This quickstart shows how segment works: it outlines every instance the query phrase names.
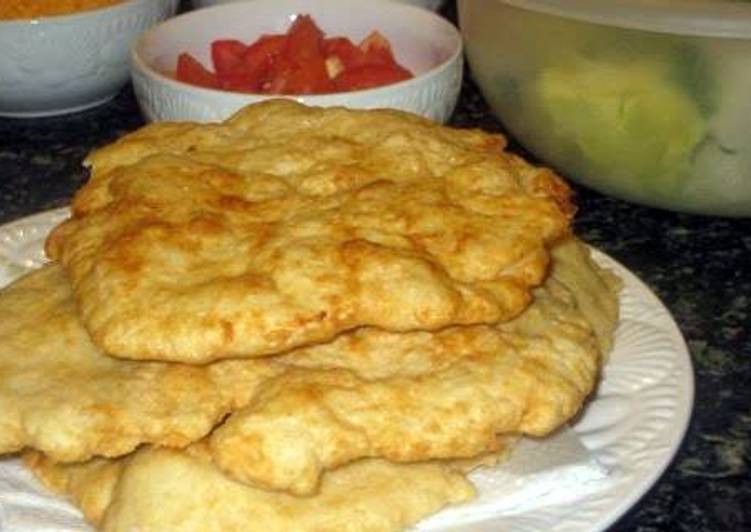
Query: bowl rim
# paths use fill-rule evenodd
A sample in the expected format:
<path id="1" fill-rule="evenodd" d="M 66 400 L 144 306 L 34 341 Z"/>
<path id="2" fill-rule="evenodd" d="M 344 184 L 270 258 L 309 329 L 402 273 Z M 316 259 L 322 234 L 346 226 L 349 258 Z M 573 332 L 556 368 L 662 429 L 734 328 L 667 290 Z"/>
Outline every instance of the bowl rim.
<path id="1" fill-rule="evenodd" d="M 526 10 L 556 16 L 563 18 L 617 27 L 689 36 L 751 39 L 751 4 L 742 2 L 696 0 L 678 3 L 662 0 L 654 0 L 648 4 L 637 3 L 633 0 L 564 0 L 493 0 L 501 3 Z M 460 4 L 469 4 L 473 0 L 458 0 Z"/>
<path id="2" fill-rule="evenodd" d="M 446 0 L 417 0 L 417 3 L 411 2 L 406 5 L 418 6 L 424 9 L 428 7 L 425 5 L 434 2 L 438 2 L 441 4 L 445 3 Z M 199 6 L 197 0 L 189 0 L 194 9 L 204 9 L 214 7 L 222 4 L 217 4 L 203 5 Z M 248 0 L 209 0 L 214 2 L 219 1 L 223 3 L 236 3 Z M 398 3 L 404 3 L 403 1 Z M 393 0 L 387 0 L 390 1 L 395 1 Z"/>
<path id="3" fill-rule="evenodd" d="M 195 91 L 206 96 L 220 96 L 231 101 L 245 102 L 275 98 L 293 98 L 320 105 L 335 103 L 343 97 L 375 97 L 404 89 L 409 90 L 411 86 L 420 84 L 439 75 L 463 57 L 463 39 L 459 29 L 452 23 L 436 13 L 418 6 L 396 2 L 388 0 L 387 4 L 399 10 L 412 11 L 419 16 L 432 19 L 443 26 L 451 34 L 453 48 L 448 58 L 424 72 L 409 79 L 374 88 L 338 92 L 309 94 L 272 94 L 230 91 L 203 87 L 180 81 L 152 67 L 140 53 L 143 43 L 155 33 L 162 30 L 164 26 L 174 24 L 189 17 L 196 17 L 196 13 L 204 13 L 209 10 L 251 9 L 254 2 L 234 2 L 193 10 L 166 20 L 144 32 L 130 44 L 130 63 L 132 71 L 138 71 L 158 82 L 183 91 Z M 365 5 L 373 5 L 367 0 L 346 0 L 350 5 L 358 3 Z"/>
<path id="4" fill-rule="evenodd" d="M 137 6 L 151 4 L 155 0 L 123 0 L 117 3 L 100 7 L 76 11 L 69 13 L 57 15 L 50 15 L 31 18 L 17 19 L 0 19 L 0 26 L 5 30 L 11 27 L 25 27 L 30 25 L 55 24 L 73 24 L 88 18 L 96 18 L 109 15 L 117 12 L 135 8 Z M 179 2 L 179 0 L 162 0 L 168 2 L 170 1 Z"/>

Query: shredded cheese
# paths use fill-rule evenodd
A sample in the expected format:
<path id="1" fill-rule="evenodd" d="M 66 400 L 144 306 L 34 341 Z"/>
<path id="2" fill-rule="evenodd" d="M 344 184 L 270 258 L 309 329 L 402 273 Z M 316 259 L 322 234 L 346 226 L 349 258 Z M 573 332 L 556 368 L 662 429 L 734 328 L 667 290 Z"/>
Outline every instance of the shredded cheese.
<path id="1" fill-rule="evenodd" d="M 4 20 L 19 19 L 28 19 L 40 17 L 61 15 L 109 6 L 126 1 L 124 0 L 35 0 L 31 1 L 27 0 L 2 0 L 0 3 L 0 19 Z"/>

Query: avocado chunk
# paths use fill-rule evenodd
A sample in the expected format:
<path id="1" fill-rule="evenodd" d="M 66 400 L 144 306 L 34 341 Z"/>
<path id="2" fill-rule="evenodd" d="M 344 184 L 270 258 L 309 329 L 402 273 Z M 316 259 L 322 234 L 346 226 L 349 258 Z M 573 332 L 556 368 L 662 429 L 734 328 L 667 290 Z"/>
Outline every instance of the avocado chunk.
<path id="1" fill-rule="evenodd" d="M 617 62 L 589 57 L 578 56 L 572 60 L 546 67 L 533 79 L 528 95 L 533 101 L 528 102 L 542 112 L 554 136 L 575 149 L 591 172 L 601 172 L 621 178 L 634 179 L 658 193 L 667 194 L 678 189 L 689 172 L 692 154 L 707 133 L 707 125 L 700 102 L 676 82 L 674 65 L 644 56 Z"/>

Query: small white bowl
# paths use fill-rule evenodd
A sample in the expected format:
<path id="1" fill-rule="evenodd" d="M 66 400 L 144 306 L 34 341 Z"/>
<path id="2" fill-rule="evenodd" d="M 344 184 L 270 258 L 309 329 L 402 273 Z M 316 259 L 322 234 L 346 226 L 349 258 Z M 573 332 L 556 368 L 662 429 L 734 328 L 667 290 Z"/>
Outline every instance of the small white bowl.
<path id="1" fill-rule="evenodd" d="M 445 3 L 444 0 L 391 0 L 398 2 L 415 5 L 436 11 Z M 221 4 L 231 3 L 245 1 L 249 0 L 192 0 L 192 3 L 195 8 L 200 8 L 209 7 Z"/>
<path id="2" fill-rule="evenodd" d="M 221 121 L 246 105 L 274 97 L 266 94 L 250 94 L 202 88 L 175 80 L 170 75 L 175 70 L 178 54 L 188 51 L 208 67 L 211 41 L 222 38 L 234 38 L 248 43 L 267 33 L 285 33 L 296 14 L 310 14 L 328 36 L 347 36 L 356 42 L 377 28 L 390 41 L 398 61 L 413 72 L 414 78 L 379 88 L 347 92 L 318 95 L 287 96 L 303 103 L 316 106 L 346 106 L 354 108 L 394 108 L 413 112 L 440 122 L 447 121 L 456 104 L 461 86 L 462 74 L 462 41 L 459 32 L 450 22 L 425 9 L 393 2 L 374 2 L 370 0 L 256 0 L 252 2 L 231 3 L 191 12 L 171 19 L 148 31 L 134 43 L 131 55 L 131 67 L 135 93 L 145 117 L 150 121 Z"/>
<path id="3" fill-rule="evenodd" d="M 65 15 L 31 19 L 0 21 L 0 116 L 24 118 L 70 113 L 98 105 L 115 96 L 128 79 L 128 52 L 131 41 L 146 29 L 174 14 L 179 0 L 129 0 L 112 6 Z"/>

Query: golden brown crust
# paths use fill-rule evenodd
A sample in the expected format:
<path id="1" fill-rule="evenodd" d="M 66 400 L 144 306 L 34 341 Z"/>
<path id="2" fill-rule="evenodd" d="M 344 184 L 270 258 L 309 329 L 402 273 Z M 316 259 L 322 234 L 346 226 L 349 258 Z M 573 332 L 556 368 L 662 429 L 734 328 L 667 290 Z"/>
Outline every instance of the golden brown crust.
<path id="1" fill-rule="evenodd" d="M 453 130 L 400 112 L 309 108 L 287 101 L 274 101 L 247 108 L 223 125 L 161 124 L 149 126 L 90 156 L 92 179 L 75 197 L 73 218 L 56 229 L 47 242 L 47 254 L 63 263 L 72 280 L 83 319 L 96 344 L 118 357 L 196 362 L 279 353 L 298 346 L 328 341 L 339 333 L 365 324 L 395 331 L 434 330 L 453 324 L 489 323 L 514 318 L 530 303 L 530 290 L 543 281 L 549 260 L 548 245 L 568 234 L 571 209 L 565 185 L 549 171 L 539 170 L 497 149 L 500 141 L 484 132 Z"/>
<path id="2" fill-rule="evenodd" d="M 100 525 L 106 511 L 111 503 L 115 487 L 130 457 L 111 459 L 97 458 L 81 463 L 68 465 L 58 464 L 42 453 L 35 451 L 27 451 L 21 454 L 23 462 L 46 487 L 63 496 L 70 498 L 75 505 L 80 508 L 86 520 L 96 526 Z"/>
<path id="3" fill-rule="evenodd" d="M 145 442 L 180 448 L 203 436 L 226 415 L 247 406 L 216 432 L 213 439 L 220 464 L 230 471 L 246 471 L 237 476 L 279 489 L 285 486 L 305 492 L 313 489 L 322 470 L 361 456 L 385 456 L 394 460 L 465 457 L 491 449 L 494 434 L 518 431 L 539 434 L 552 430 L 575 412 L 592 387 L 600 351 L 607 351 L 617 316 L 617 301 L 610 276 L 591 262 L 586 248 L 573 242 L 559 245 L 554 251 L 553 275 L 537 293 L 535 303 L 515 320 L 497 328 L 478 326 L 449 328 L 436 332 L 395 333 L 362 327 L 325 344 L 295 349 L 284 355 L 254 360 L 229 360 L 205 366 L 123 361 L 106 356 L 93 346 L 77 318 L 67 282 L 59 266 L 53 264 L 18 281 L 0 293 L 0 405 L 4 414 L 0 422 L 0 452 L 14 452 L 26 446 L 38 448 L 61 461 L 78 461 L 95 455 L 118 456 Z M 292 460 L 294 444 L 285 455 L 276 452 L 285 424 L 299 429 L 296 445 L 313 446 Z M 249 454 L 246 448 L 260 430 L 268 444 Z M 454 407 L 464 402 L 476 406 L 479 417 L 470 416 L 471 409 Z M 438 417 L 444 432 L 429 429 Z"/>
<path id="4" fill-rule="evenodd" d="M 247 107 L 224 124 L 159 124 L 147 127 L 91 155 L 92 179 L 75 197 L 72 218 L 55 229 L 47 241 L 46 252 L 59 262 L 21 280 L 0 293 L 0 453 L 35 447 L 52 456 L 26 451 L 25 462 L 48 486 L 71 497 L 102 530 L 245 530 L 250 523 L 259 530 L 396 530 L 473 493 L 461 472 L 502 459 L 519 436 L 545 436 L 573 417 L 593 390 L 617 320 L 617 282 L 593 263 L 587 249 L 570 236 L 571 191 L 555 174 L 502 151 L 504 138 L 474 130 L 456 131 L 401 112 L 309 108 L 286 100 Z M 127 454 L 143 443 L 149 444 L 124 457 L 63 465 L 54 462 Z"/>
<path id="5" fill-rule="evenodd" d="M 0 291 L 0 448 L 0 454 L 18 451 L 26 447 L 38 448 L 60 461 L 80 461 L 96 455 L 116 456 L 128 453 L 145 441 L 166 446 L 183 447 L 204 436 L 226 415 L 249 401 L 258 383 L 280 371 L 267 361 L 224 361 L 211 366 L 192 366 L 162 363 L 124 361 L 105 356 L 94 346 L 77 318 L 68 281 L 59 265 L 49 265 L 22 278 Z"/>
<path id="6" fill-rule="evenodd" d="M 319 476 L 326 470 L 363 457 L 384 457 L 395 462 L 436 459 L 469 458 L 495 449 L 497 435 L 510 433 L 543 436 L 555 430 L 577 413 L 595 385 L 602 355 L 598 335 L 611 338 L 618 314 L 597 314 L 580 306 L 594 299 L 608 308 L 617 303 L 617 293 L 601 280 L 603 271 L 591 262 L 584 246 L 570 240 L 556 249 L 552 277 L 535 292 L 535 301 L 517 320 L 494 327 L 481 326 L 448 328 L 436 333 L 400 334 L 364 329 L 326 344 L 299 350 L 284 357 L 284 363 L 299 366 L 265 383 L 251 404 L 230 416 L 209 438 L 216 463 L 233 478 L 269 489 L 283 489 L 300 495 L 315 492 Z M 568 289 L 560 280 L 580 279 L 577 293 Z"/>
<path id="7" fill-rule="evenodd" d="M 236 483 L 223 476 L 211 463 L 199 446 L 178 452 L 164 449 L 145 448 L 128 457 L 73 465 L 58 465 L 38 455 L 29 455 L 26 460 L 35 474 L 47 484 L 71 498 L 84 512 L 88 520 L 106 532 L 179 530 L 189 532 L 261 530 L 265 532 L 333 532 L 343 530 L 351 532 L 381 532 L 398 531 L 448 505 L 466 501 L 474 497 L 474 489 L 462 475 L 441 464 L 410 464 L 398 465 L 376 460 L 361 461 L 333 472 L 326 476 L 317 496 L 300 498 L 276 492 L 268 492 Z"/>

